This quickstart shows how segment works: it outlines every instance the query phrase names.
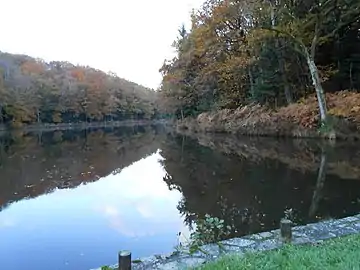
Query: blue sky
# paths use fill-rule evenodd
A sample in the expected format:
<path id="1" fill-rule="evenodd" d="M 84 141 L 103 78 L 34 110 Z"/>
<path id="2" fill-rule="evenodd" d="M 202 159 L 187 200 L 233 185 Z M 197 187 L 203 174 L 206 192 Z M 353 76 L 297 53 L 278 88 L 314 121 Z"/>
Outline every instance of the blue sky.
<path id="1" fill-rule="evenodd" d="M 165 59 L 173 56 L 171 45 L 177 34 L 177 30 L 183 22 L 189 26 L 190 22 L 190 13 L 193 8 L 198 8 L 204 0 L 139 0 L 135 1 L 115 0 L 64 0 L 60 1 L 48 0 L 10 0 L 1 2 L 1 10 L 0 23 L 1 27 L 0 44 L 0 51 L 13 53 L 26 54 L 46 60 L 66 60 L 75 64 L 88 65 L 106 71 L 114 71 L 121 77 L 131 80 L 149 87 L 156 88 L 162 80 L 158 71 Z"/>

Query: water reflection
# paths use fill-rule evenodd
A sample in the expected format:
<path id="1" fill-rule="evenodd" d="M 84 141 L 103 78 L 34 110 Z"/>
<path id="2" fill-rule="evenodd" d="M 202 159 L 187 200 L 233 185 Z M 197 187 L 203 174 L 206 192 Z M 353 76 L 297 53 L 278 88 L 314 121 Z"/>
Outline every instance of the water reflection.
<path id="1" fill-rule="evenodd" d="M 59 134 L 43 134 L 40 142 L 37 136 L 26 137 L 17 141 L 13 138 L 3 138 L 3 147 L 5 155 L 1 157 L 0 165 L 2 210 L 0 214 L 0 257 L 2 268 L 12 270 L 27 268 L 40 270 L 45 269 L 88 269 L 115 261 L 119 249 L 126 248 L 132 250 L 135 256 L 147 256 L 155 253 L 166 253 L 171 251 L 178 242 L 177 235 L 179 231 L 189 234 L 176 208 L 181 196 L 179 191 L 170 191 L 162 179 L 166 173 L 159 162 L 162 158 L 159 153 L 159 140 L 155 140 L 156 132 L 152 129 L 128 134 L 98 131 L 85 134 L 73 134 L 65 140 L 63 133 L 59 142 Z"/>
<path id="2" fill-rule="evenodd" d="M 178 231 L 187 240 L 190 230 L 197 227 L 208 214 L 223 220 L 230 233 L 216 233 L 221 237 L 239 236 L 276 228 L 285 211 L 291 209 L 292 218 L 298 225 L 322 219 L 335 218 L 358 213 L 360 209 L 360 148 L 352 144 L 338 144 L 333 146 L 312 141 L 284 141 L 264 139 L 234 138 L 227 136 L 200 136 L 193 138 L 171 134 L 162 127 L 128 127 L 117 129 L 102 129 L 83 131 L 67 131 L 36 134 L 14 134 L 0 137 L 0 260 L 4 269 L 68 269 L 81 270 L 115 262 L 117 250 L 125 248 L 131 250 L 135 257 L 171 252 L 178 241 Z M 214 239 L 210 236 L 203 239 Z"/>
<path id="3" fill-rule="evenodd" d="M 167 140 L 167 146 L 162 147 L 161 155 L 165 158 L 163 164 L 168 174 L 163 178 L 170 188 L 181 191 L 184 197 L 178 204 L 178 208 L 185 218 L 185 222 L 191 226 L 204 219 L 206 214 L 225 220 L 225 225 L 233 228 L 230 236 L 240 236 L 277 228 L 279 221 L 287 211 L 291 210 L 293 220 L 298 224 L 304 224 L 322 219 L 337 218 L 358 213 L 360 209 L 360 190 L 359 149 L 352 145 L 339 145 L 335 147 L 320 145 L 312 141 L 280 141 L 274 140 L 241 138 L 240 140 L 228 137 L 208 136 L 194 139 L 179 137 L 175 140 Z M 347 168 L 344 174 L 343 168 Z"/>
<path id="4" fill-rule="evenodd" d="M 116 251 L 122 248 L 127 248 L 133 251 L 135 256 L 145 256 L 156 252 L 170 252 L 177 243 L 176 235 L 180 231 L 184 231 L 184 225 L 176 209 L 176 205 L 182 195 L 176 191 L 170 192 L 161 180 L 165 172 L 158 162 L 161 157 L 157 151 L 148 157 L 134 163 L 117 174 L 111 174 L 94 183 L 87 185 L 81 185 L 74 189 L 56 190 L 50 194 L 12 204 L 0 214 L 1 256 L 2 265 L 8 269 L 22 269 L 26 264 L 32 269 L 48 269 L 52 266 L 56 266 L 60 269 L 87 269 L 114 261 L 116 257 Z"/>

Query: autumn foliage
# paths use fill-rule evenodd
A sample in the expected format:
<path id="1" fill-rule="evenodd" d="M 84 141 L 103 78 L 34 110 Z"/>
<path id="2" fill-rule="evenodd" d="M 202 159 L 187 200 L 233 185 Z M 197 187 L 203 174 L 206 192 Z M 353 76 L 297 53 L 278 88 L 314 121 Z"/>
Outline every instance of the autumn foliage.
<path id="1" fill-rule="evenodd" d="M 357 124 L 360 131 L 360 93 L 358 93 L 347 91 L 341 91 L 333 94 L 329 93 L 326 95 L 326 99 L 329 110 L 329 114 L 338 118 L 344 119 Z M 288 106 L 280 108 L 277 112 L 277 115 L 281 116 L 284 118 L 290 119 L 296 123 L 304 127 L 311 128 L 316 128 L 318 125 L 319 115 L 317 107 L 317 101 L 315 95 L 311 95 L 305 99 L 300 100 L 298 103 L 292 104 Z"/>
<path id="2" fill-rule="evenodd" d="M 360 89 L 360 37 L 358 33 L 360 26 L 360 2 L 353 0 L 307 1 L 207 0 L 199 10 L 193 12 L 191 28 L 187 31 L 183 26 L 179 31 L 179 37 L 173 44 L 178 53 L 173 59 L 166 61 L 160 70 L 164 74 L 160 93 L 164 106 L 179 119 L 195 117 L 206 114 L 225 119 L 219 115 L 237 112 L 232 118 L 247 117 L 249 113 L 263 117 L 259 123 L 267 120 L 264 110 L 276 111 L 284 114 L 278 117 L 297 124 L 301 127 L 311 128 L 319 125 L 318 107 L 325 108 L 323 116 L 329 114 L 355 119 L 359 104 L 356 93 L 347 92 L 335 93 L 346 88 L 354 92 Z M 327 104 L 322 100 L 325 92 Z"/>
<path id="3" fill-rule="evenodd" d="M 23 55 L 14 55 L 0 52 L 0 124 L 5 124 L 14 127 L 19 127 L 24 124 L 39 123 L 65 123 L 103 121 L 111 121 L 129 119 L 152 119 L 157 117 L 156 92 L 152 90 L 121 78 L 114 74 L 101 71 L 90 67 L 74 65 L 67 62 L 48 62 Z"/>

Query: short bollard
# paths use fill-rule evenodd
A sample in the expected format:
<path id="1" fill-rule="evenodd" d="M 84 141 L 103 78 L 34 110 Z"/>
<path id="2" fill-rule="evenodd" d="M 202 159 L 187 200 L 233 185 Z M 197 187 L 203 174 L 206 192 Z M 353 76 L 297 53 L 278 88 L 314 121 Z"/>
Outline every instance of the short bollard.
<path id="1" fill-rule="evenodd" d="M 280 230 L 281 238 L 282 238 L 284 242 L 290 242 L 292 238 L 292 221 L 287 219 L 281 219 L 280 224 Z"/>
<path id="2" fill-rule="evenodd" d="M 129 251 L 123 250 L 125 251 L 120 251 L 118 257 L 118 270 L 131 270 L 131 252 Z"/>

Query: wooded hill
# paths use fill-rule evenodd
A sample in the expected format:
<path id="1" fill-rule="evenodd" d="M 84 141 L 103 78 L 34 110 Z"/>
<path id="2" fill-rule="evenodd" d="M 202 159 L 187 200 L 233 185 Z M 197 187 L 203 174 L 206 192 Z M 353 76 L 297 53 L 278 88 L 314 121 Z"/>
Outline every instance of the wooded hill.
<path id="1" fill-rule="evenodd" d="M 315 87 L 320 107 L 324 106 L 325 110 L 320 119 L 325 120 L 326 105 L 324 92 L 335 92 L 341 90 L 355 90 L 360 88 L 360 2 L 356 0 L 310 0 L 300 1 L 286 0 L 272 1 L 250 0 L 207 0 L 200 9 L 192 14 L 192 25 L 189 32 L 183 26 L 179 31 L 179 39 L 173 42 L 178 54 L 175 58 L 165 62 L 161 70 L 163 77 L 161 92 L 162 99 L 168 110 L 176 114 L 178 118 L 197 115 L 203 112 L 222 109 L 233 109 L 253 102 L 275 108 L 293 103 L 310 94 L 315 94 Z"/>
<path id="2" fill-rule="evenodd" d="M 150 119 L 156 117 L 157 111 L 155 107 L 156 99 L 156 92 L 133 82 L 120 78 L 115 73 L 108 73 L 86 66 L 74 65 L 68 62 L 53 61 L 48 63 L 40 59 L 35 59 L 25 55 L 17 55 L 0 52 L 0 124 L 7 124 L 15 127 L 32 123 L 60 123 L 122 120 L 127 119 Z"/>

